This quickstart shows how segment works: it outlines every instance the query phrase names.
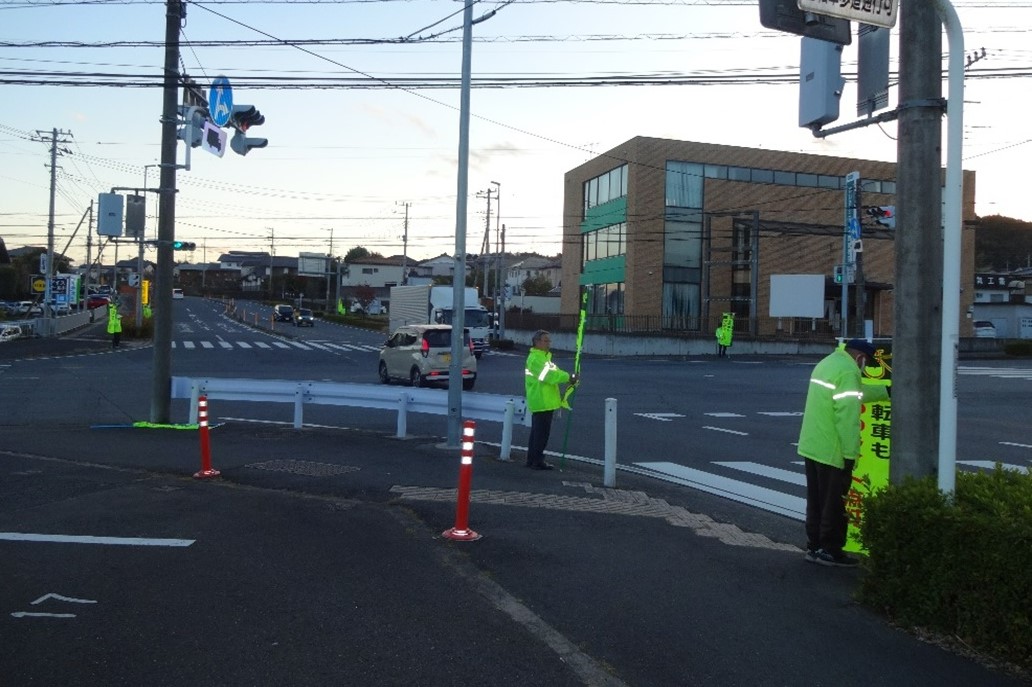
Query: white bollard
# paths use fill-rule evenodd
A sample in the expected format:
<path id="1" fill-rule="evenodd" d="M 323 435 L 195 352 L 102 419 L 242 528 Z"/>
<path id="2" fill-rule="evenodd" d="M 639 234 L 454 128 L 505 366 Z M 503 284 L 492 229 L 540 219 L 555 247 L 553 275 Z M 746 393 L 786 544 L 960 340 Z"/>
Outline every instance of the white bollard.
<path id="1" fill-rule="evenodd" d="M 605 401 L 604 450 L 604 487 L 615 488 L 616 478 L 617 426 L 617 399 L 608 397 Z"/>
<path id="2" fill-rule="evenodd" d="M 515 402 L 511 399 L 506 402 L 501 442 L 499 459 L 503 461 L 511 461 L 511 448 Z"/>

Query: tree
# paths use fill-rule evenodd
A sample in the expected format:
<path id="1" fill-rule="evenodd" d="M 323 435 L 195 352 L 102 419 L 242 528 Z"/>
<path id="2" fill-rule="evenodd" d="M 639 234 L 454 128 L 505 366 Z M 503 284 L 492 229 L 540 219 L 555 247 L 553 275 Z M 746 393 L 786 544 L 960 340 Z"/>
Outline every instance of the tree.
<path id="1" fill-rule="evenodd" d="M 343 259 L 345 263 L 350 263 L 361 260 L 365 258 L 384 258 L 379 252 L 371 252 L 363 246 L 356 246 L 349 250 L 345 255 Z"/>
<path id="2" fill-rule="evenodd" d="M 528 277 L 522 284 L 523 291 L 525 295 L 538 296 L 543 296 L 552 290 L 553 286 L 550 280 L 546 277 L 539 275 L 532 277 Z"/>
<path id="3" fill-rule="evenodd" d="M 368 313 L 369 306 L 376 297 L 376 293 L 373 287 L 372 287 L 367 284 L 362 284 L 354 287 L 354 298 L 361 307 L 363 313 Z"/>

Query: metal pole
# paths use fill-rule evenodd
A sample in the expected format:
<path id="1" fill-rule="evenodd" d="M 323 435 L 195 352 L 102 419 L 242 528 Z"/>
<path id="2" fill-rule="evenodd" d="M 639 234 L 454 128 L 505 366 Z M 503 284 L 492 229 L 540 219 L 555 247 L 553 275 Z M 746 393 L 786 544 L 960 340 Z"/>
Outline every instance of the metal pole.
<path id="1" fill-rule="evenodd" d="M 508 288 L 506 280 L 503 280 L 499 295 L 500 300 L 499 313 L 499 338 L 505 338 L 505 315 L 506 299 Z M 505 225 L 501 226 L 501 253 L 502 257 L 500 263 L 500 270 L 505 267 L 504 254 L 505 256 Z"/>
<path id="2" fill-rule="evenodd" d="M 449 369 L 448 407 L 448 427 L 447 446 L 455 447 L 459 446 L 462 411 L 461 392 L 462 386 L 463 336 L 465 300 L 466 237 L 468 177 L 472 25 L 473 0 L 465 0 L 463 17 L 462 68 L 460 99 L 460 126 L 459 137 L 455 250 L 455 266 L 453 278 L 453 307 L 451 353 L 452 357 Z"/>
<path id="3" fill-rule="evenodd" d="M 946 31 L 949 46 L 947 126 L 947 162 L 944 195 L 945 204 L 943 254 L 943 325 L 941 346 L 938 485 L 940 490 L 950 494 L 954 492 L 956 475 L 957 409 L 956 375 L 959 337 L 963 175 L 962 165 L 964 69 L 964 40 L 962 28 L 955 10 L 949 0 L 936 0 L 936 7 Z"/>
<path id="4" fill-rule="evenodd" d="M 604 434 L 605 438 L 604 457 L 604 486 L 612 488 L 616 486 L 616 455 L 617 433 L 617 398 L 605 398 L 605 417 Z"/>

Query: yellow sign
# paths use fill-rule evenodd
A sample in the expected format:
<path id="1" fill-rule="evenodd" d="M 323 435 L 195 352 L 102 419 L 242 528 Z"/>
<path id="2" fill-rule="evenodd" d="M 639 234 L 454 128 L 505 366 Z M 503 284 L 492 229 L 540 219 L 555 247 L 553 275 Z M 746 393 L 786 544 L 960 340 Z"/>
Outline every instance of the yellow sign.
<path id="1" fill-rule="evenodd" d="M 847 541 L 844 551 L 866 553 L 860 542 L 860 528 L 862 521 L 862 506 L 865 499 L 889 485 L 889 462 L 891 451 L 891 401 L 864 402 L 861 409 L 861 445 L 859 463 L 853 472 L 851 485 L 846 498 L 846 510 L 848 521 Z"/>
<path id="2" fill-rule="evenodd" d="M 151 281 L 146 279 L 142 281 L 141 292 L 141 296 L 142 298 L 141 303 L 144 305 L 150 305 L 150 291 Z"/>
<path id="3" fill-rule="evenodd" d="M 31 287 L 33 292 L 38 293 L 44 293 L 46 289 L 46 280 L 42 278 L 37 278 L 32 280 Z"/>

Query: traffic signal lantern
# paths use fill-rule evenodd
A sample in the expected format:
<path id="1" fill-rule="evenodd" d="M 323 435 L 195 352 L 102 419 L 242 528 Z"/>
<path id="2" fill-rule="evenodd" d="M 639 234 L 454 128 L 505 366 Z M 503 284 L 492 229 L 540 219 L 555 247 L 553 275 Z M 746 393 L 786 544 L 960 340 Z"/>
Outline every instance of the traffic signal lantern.
<path id="1" fill-rule="evenodd" d="M 895 210 L 894 206 L 875 206 L 868 207 L 866 211 L 869 216 L 873 217 L 878 224 L 890 228 L 895 228 L 896 222 Z"/>
<path id="2" fill-rule="evenodd" d="M 195 250 L 195 243 L 191 242 L 180 241 L 176 240 L 178 241 L 173 241 L 173 250 L 184 250 L 191 251 Z"/>
<path id="3" fill-rule="evenodd" d="M 253 126 L 259 126 L 265 123 L 265 117 L 252 105 L 234 105 L 232 114 L 229 122 L 236 132 L 230 142 L 230 148 L 239 155 L 245 155 L 253 148 L 265 148 L 268 144 L 268 140 L 264 138 L 253 138 L 246 136 L 246 132 Z"/>

